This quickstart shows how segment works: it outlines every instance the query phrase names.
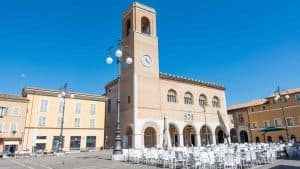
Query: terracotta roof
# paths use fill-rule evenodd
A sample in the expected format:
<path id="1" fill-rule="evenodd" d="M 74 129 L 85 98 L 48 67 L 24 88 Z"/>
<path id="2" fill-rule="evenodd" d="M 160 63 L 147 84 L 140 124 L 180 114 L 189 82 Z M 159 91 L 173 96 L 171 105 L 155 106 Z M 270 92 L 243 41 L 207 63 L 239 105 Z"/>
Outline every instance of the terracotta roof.
<path id="1" fill-rule="evenodd" d="M 30 101 L 26 98 L 18 95 L 4 94 L 0 94 L 0 99 L 14 100 L 25 101 Z"/>
<path id="2" fill-rule="evenodd" d="M 218 89 L 225 90 L 225 89 L 224 85 L 222 85 L 211 82 L 204 81 L 191 78 L 187 77 L 186 77 L 175 75 L 164 73 L 160 73 L 160 78 L 165 79 L 173 80 L 178 81 L 194 84 L 204 86 Z"/>
<path id="3" fill-rule="evenodd" d="M 238 104 L 233 105 L 228 108 L 228 111 L 233 110 L 244 108 L 252 106 L 260 105 L 265 104 L 268 100 L 270 98 L 275 97 L 275 92 L 274 94 L 263 99 L 260 99 L 252 101 L 246 103 Z M 281 95 L 284 95 L 296 93 L 300 93 L 300 88 L 291 88 L 293 89 L 282 90 L 280 91 Z"/>
<path id="4" fill-rule="evenodd" d="M 164 73 L 160 73 L 159 77 L 162 79 L 166 79 L 170 80 L 179 81 L 187 83 L 199 85 L 209 87 L 218 89 L 222 90 L 226 90 L 225 89 L 224 85 L 216 84 L 217 83 L 208 82 L 191 78 L 187 77 L 186 77 L 175 75 Z M 106 90 L 107 88 L 113 86 L 117 84 L 117 79 L 115 79 L 111 81 L 105 86 Z"/>
<path id="5" fill-rule="evenodd" d="M 253 106 L 260 105 L 267 103 L 268 100 L 266 99 L 257 99 L 259 100 L 254 100 L 246 103 L 238 104 L 233 105 L 228 108 L 228 111 L 233 110 L 245 108 Z"/>
<path id="6" fill-rule="evenodd" d="M 29 88 L 24 88 L 22 92 L 22 94 L 25 98 L 27 95 L 28 94 L 34 94 L 39 95 L 50 96 L 57 97 L 60 92 L 60 90 L 55 90 L 42 88 L 32 87 L 27 87 Z M 75 99 L 91 100 L 96 101 L 106 101 L 109 99 L 106 96 L 100 95 L 91 94 L 75 92 L 68 92 L 75 95 Z"/>
<path id="7" fill-rule="evenodd" d="M 291 88 L 293 89 L 282 90 L 280 91 L 281 95 L 284 95 L 296 93 L 300 93 L 300 88 Z M 270 98 L 275 96 L 275 92 L 274 94 L 266 98 Z"/>

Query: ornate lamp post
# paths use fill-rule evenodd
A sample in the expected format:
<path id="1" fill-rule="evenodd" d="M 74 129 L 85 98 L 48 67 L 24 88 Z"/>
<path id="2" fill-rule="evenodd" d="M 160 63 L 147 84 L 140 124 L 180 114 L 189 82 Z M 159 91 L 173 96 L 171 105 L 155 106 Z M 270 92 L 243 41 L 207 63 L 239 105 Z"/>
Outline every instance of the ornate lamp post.
<path id="1" fill-rule="evenodd" d="M 64 120 L 65 108 L 66 98 L 74 98 L 75 96 L 75 95 L 68 92 L 67 89 L 67 84 L 66 82 L 64 86 L 61 90 L 60 88 L 60 93 L 58 94 L 58 98 L 62 98 L 63 100 L 62 117 L 60 127 L 60 132 L 59 143 L 58 147 L 57 152 L 62 152 L 63 150 L 64 139 L 63 136 Z"/>
<path id="2" fill-rule="evenodd" d="M 113 63 L 113 59 L 111 55 L 112 51 L 115 50 L 116 60 L 117 65 L 118 63 L 118 73 L 117 78 L 118 82 L 117 105 L 117 119 L 115 133 L 114 146 L 113 150 L 113 154 L 112 159 L 120 161 L 122 157 L 121 157 L 123 153 L 122 148 L 122 144 L 121 135 L 120 130 L 121 132 L 120 125 L 120 87 L 121 69 L 121 65 L 123 58 L 123 51 L 126 50 L 128 55 L 128 47 L 126 46 L 121 46 L 120 40 L 119 43 L 117 47 L 112 46 L 108 48 L 107 53 L 108 53 L 108 57 L 106 58 L 106 62 L 107 64 L 111 64 Z M 126 64 L 130 65 L 133 61 L 131 57 L 129 56 L 127 56 L 125 62 L 126 60 Z"/>
<path id="3" fill-rule="evenodd" d="M 277 89 L 275 92 L 275 97 L 274 99 L 276 102 L 282 98 L 286 100 L 286 101 L 290 98 L 288 94 L 282 94 L 282 90 L 280 90 L 279 85 Z M 285 127 L 287 139 L 288 143 L 290 141 L 288 129 L 287 120 L 285 115 L 284 106 L 281 106 L 281 110 L 285 125 Z"/>

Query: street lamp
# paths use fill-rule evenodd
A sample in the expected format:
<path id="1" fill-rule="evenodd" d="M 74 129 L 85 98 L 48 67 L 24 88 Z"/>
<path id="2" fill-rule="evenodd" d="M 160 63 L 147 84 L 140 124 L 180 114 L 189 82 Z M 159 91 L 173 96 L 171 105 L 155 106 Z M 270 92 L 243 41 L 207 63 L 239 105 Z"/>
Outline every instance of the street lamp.
<path id="1" fill-rule="evenodd" d="M 122 142 L 120 132 L 120 91 L 121 65 L 120 63 L 122 63 L 124 52 L 125 49 L 128 55 L 128 47 L 126 46 L 122 46 L 120 40 L 119 43 L 117 46 L 117 47 L 112 46 L 108 48 L 107 53 L 108 53 L 108 57 L 106 58 L 106 62 L 107 64 L 111 64 L 113 63 L 113 59 L 111 55 L 112 51 L 115 50 L 116 62 L 118 65 L 118 73 L 117 77 L 118 83 L 117 103 L 117 119 L 115 133 L 114 145 L 113 154 L 113 160 L 121 160 L 119 156 L 123 154 L 122 149 Z M 132 64 L 133 61 L 131 57 L 129 56 L 127 56 L 125 61 L 128 65 Z"/>
<path id="2" fill-rule="evenodd" d="M 64 141 L 63 136 L 63 132 L 64 120 L 65 108 L 65 104 L 66 98 L 75 98 L 75 94 L 72 94 L 67 91 L 67 83 L 65 83 L 64 87 L 61 89 L 59 95 L 58 93 L 58 98 L 62 98 L 63 100 L 62 117 L 60 127 L 60 132 L 59 143 L 58 147 L 57 152 L 62 152 L 63 148 Z"/>
<path id="3" fill-rule="evenodd" d="M 274 94 L 275 94 L 275 96 L 274 100 L 277 102 L 279 99 L 284 98 L 286 101 L 290 98 L 288 94 L 282 94 L 282 89 L 281 91 L 279 85 L 278 87 Z M 285 114 L 284 107 L 285 106 L 281 106 L 281 111 L 284 119 L 286 134 L 288 143 L 290 141 L 289 136 L 287 121 Z"/>
<path id="4" fill-rule="evenodd" d="M 205 136 L 206 142 L 205 140 L 205 145 L 208 145 L 208 129 L 207 125 L 206 112 L 206 107 L 205 106 L 207 105 L 206 100 L 202 102 L 200 102 L 201 107 L 202 106 L 203 107 L 205 119 Z"/>

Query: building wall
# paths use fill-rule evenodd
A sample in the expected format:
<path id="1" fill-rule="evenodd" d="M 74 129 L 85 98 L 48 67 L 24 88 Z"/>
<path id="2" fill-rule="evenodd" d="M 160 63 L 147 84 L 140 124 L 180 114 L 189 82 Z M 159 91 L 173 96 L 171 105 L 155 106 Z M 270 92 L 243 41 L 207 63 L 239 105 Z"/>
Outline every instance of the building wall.
<path id="1" fill-rule="evenodd" d="M 278 136 L 282 136 L 285 142 L 287 139 L 287 134 L 285 130 L 281 131 L 276 131 L 265 133 L 266 138 L 265 136 L 264 138 L 264 133 L 259 131 L 261 129 L 265 127 L 264 125 L 264 121 L 269 121 L 270 125 L 270 127 L 275 127 L 274 120 L 276 119 L 280 119 L 283 128 L 286 128 L 286 124 L 284 120 L 284 115 L 285 115 L 286 119 L 288 117 L 292 117 L 294 122 L 294 125 L 290 126 L 287 127 L 289 135 L 290 136 L 294 135 L 296 137 L 296 141 L 300 141 L 300 101 L 297 100 L 296 97 L 297 94 L 300 94 L 300 92 L 298 93 L 294 93 L 289 95 L 290 97 L 287 102 L 282 101 L 278 101 L 275 105 L 273 102 L 274 97 L 268 98 L 268 102 L 269 103 L 265 104 L 267 110 L 263 110 L 262 107 L 263 105 L 257 105 L 249 108 L 250 114 L 249 112 L 251 128 L 253 141 L 255 141 L 256 137 L 259 137 L 261 141 L 263 141 L 269 137 L 267 136 L 271 136 L 273 141 L 278 141 Z M 257 122 L 258 126 L 258 128 L 254 129 L 253 126 L 253 122 Z M 283 113 L 284 110 L 284 114 Z"/>
<path id="2" fill-rule="evenodd" d="M 0 136 L 1 140 L 0 141 L 0 152 L 4 151 L 4 146 L 10 144 L 14 143 L 12 142 L 18 143 L 17 145 L 17 149 L 15 150 L 21 150 L 22 144 L 22 137 L 24 133 L 25 116 L 26 116 L 27 105 L 28 101 L 25 99 L 14 99 L 0 98 L 0 106 L 7 107 L 8 109 L 8 113 L 1 118 L 0 116 L 0 132 L 1 130 Z M 11 129 L 11 123 L 15 123 L 17 128 L 16 127 L 16 132 L 14 135 Z M 18 107 L 19 111 L 19 115 L 17 116 L 13 114 L 13 109 Z"/>
<path id="3" fill-rule="evenodd" d="M 69 150 L 70 142 L 70 136 L 81 136 L 81 150 L 86 149 L 85 142 L 87 136 L 96 136 L 96 148 L 98 149 L 104 146 L 104 130 L 105 108 L 105 102 L 88 100 L 80 99 L 76 99 L 76 94 L 74 99 L 68 98 L 66 99 L 65 104 L 64 132 L 63 134 L 65 137 L 64 150 Z M 27 97 L 30 100 L 28 108 L 28 112 L 26 120 L 25 132 L 24 139 L 23 149 L 33 150 L 35 143 L 42 142 L 46 142 L 46 151 L 51 151 L 52 145 L 53 136 L 60 136 L 60 126 L 57 125 L 58 117 L 62 117 L 62 113 L 59 113 L 59 102 L 63 101 L 63 99 L 57 97 L 51 96 L 28 94 Z M 41 100 L 48 100 L 48 107 L 47 112 L 40 112 Z M 47 117 L 46 118 L 45 126 L 39 126 L 39 117 L 41 116 Z M 76 115 L 75 111 L 75 107 L 76 103 L 81 103 L 81 113 Z M 91 116 L 90 112 L 90 108 L 91 104 L 96 104 L 96 114 Z M 75 118 L 80 118 L 80 127 L 75 127 L 74 124 Z M 94 128 L 90 128 L 90 119 L 95 119 L 96 123 Z M 36 140 L 37 136 L 47 136 L 47 140 Z"/>
<path id="4" fill-rule="evenodd" d="M 243 104 L 246 105 L 239 108 L 231 109 L 227 112 L 235 118 L 237 118 L 239 114 L 242 113 L 244 117 L 249 113 L 249 123 L 250 129 L 249 134 L 253 142 L 256 142 L 258 137 L 260 142 L 268 142 L 268 137 L 271 137 L 273 142 L 279 142 L 279 136 L 282 136 L 283 140 L 281 141 L 287 141 L 287 135 L 295 137 L 295 141 L 300 142 L 300 99 L 296 99 L 300 96 L 300 89 L 289 89 L 282 93 L 280 100 L 274 101 L 275 96 L 268 97 L 262 102 L 260 101 L 252 105 L 251 102 Z M 281 123 L 281 126 L 276 126 L 279 128 L 283 128 L 283 130 L 277 131 L 273 131 L 264 133 L 261 130 L 267 127 L 263 122 L 268 122 L 270 127 L 275 127 L 275 119 L 280 119 Z M 286 127 L 286 123 L 284 119 L 292 116 L 293 120 L 293 124 Z M 284 98 L 287 94 L 290 98 L 285 101 Z M 242 127 L 235 125 L 235 129 Z M 253 124 L 253 123 L 257 124 L 256 129 Z M 237 123 L 238 118 L 235 122 Z"/>
<path id="5" fill-rule="evenodd" d="M 241 108 L 243 109 L 231 110 L 228 111 L 228 117 L 229 115 L 231 119 L 231 123 L 235 127 L 230 129 L 231 141 L 240 143 L 243 142 L 252 142 L 252 138 L 251 134 L 252 134 L 250 130 L 249 131 L 250 124 L 249 119 L 248 112 L 247 108 Z M 246 138 L 242 133 L 241 133 L 242 131 L 246 132 Z"/>

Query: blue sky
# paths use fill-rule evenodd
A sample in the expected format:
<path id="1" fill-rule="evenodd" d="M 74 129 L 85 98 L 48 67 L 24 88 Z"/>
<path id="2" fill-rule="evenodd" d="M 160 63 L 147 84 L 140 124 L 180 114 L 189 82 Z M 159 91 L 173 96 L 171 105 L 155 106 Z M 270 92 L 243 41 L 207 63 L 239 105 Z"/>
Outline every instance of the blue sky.
<path id="1" fill-rule="evenodd" d="M 227 105 L 244 102 L 270 95 L 278 85 L 285 89 L 300 86 L 300 1 L 295 0 L 285 1 L 265 1 L 257 0 L 253 1 L 203 0 L 168 1 L 141 0 L 141 2 L 157 9 L 157 19 L 159 43 L 160 71 L 218 83 L 226 85 Z M 50 0 L 39 1 L 30 0 L 26 1 L 2 0 L 0 4 L 0 48 L 1 68 L 0 75 L 1 79 L 0 88 L 1 93 L 19 94 L 23 86 L 33 86 L 56 89 L 62 87 L 67 80 L 72 90 L 83 92 L 101 94 L 103 93 L 105 84 L 116 76 L 116 66 L 106 65 L 105 60 L 107 47 L 115 42 L 121 32 L 121 17 L 122 13 L 132 1 L 127 0 L 109 0 L 105 1 L 93 0 L 78 1 Z M 23 73 L 26 78 L 21 78 Z"/>

